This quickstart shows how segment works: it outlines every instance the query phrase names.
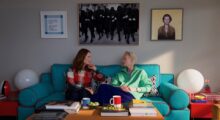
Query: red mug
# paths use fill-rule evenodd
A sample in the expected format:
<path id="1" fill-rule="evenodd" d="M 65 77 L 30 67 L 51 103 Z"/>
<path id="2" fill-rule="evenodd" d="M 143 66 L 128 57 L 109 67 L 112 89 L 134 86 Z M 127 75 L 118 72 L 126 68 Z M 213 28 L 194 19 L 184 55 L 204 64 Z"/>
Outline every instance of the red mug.
<path id="1" fill-rule="evenodd" d="M 110 104 L 114 106 L 116 108 L 121 108 L 121 96 L 117 95 L 114 95 L 113 98 L 111 98 L 109 102 L 110 102 Z"/>

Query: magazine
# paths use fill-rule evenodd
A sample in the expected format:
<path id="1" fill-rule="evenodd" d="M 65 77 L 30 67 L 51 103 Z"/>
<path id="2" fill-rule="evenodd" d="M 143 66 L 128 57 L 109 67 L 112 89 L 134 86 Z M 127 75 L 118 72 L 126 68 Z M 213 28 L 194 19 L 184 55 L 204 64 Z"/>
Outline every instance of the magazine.
<path id="1" fill-rule="evenodd" d="M 78 102 L 68 101 L 65 101 L 61 102 L 51 102 L 45 105 L 46 109 L 54 109 L 59 110 L 72 109 L 76 110 L 80 107 L 80 103 Z"/>

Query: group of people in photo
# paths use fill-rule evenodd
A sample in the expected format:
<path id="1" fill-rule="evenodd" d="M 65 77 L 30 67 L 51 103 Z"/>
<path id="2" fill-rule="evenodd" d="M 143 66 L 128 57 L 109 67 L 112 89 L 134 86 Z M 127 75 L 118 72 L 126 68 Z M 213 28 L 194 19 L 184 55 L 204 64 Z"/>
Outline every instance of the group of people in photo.
<path id="1" fill-rule="evenodd" d="M 135 36 L 136 33 L 137 35 L 139 24 L 138 26 L 139 18 L 139 13 L 138 4 L 81 4 L 79 10 L 79 21 L 80 41 L 82 43 L 92 43 L 95 41 L 114 40 L 120 42 L 124 39 L 128 45 L 132 42 L 131 41 L 135 42 L 137 40 Z"/>

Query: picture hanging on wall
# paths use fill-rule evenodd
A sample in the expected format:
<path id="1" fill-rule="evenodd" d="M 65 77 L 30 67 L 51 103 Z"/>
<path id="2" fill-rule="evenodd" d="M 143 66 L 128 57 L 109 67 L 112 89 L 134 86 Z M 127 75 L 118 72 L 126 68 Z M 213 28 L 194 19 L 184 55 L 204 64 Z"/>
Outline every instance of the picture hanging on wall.
<path id="1" fill-rule="evenodd" d="M 79 14 L 79 41 L 80 45 L 138 45 L 139 43 L 139 3 L 94 3 L 90 4 L 86 3 L 81 3 L 78 8 Z"/>
<path id="2" fill-rule="evenodd" d="M 44 38 L 68 38 L 67 31 L 67 12 L 65 11 L 42 11 L 40 12 L 41 18 L 41 37 Z"/>
<path id="3" fill-rule="evenodd" d="M 152 9 L 151 14 L 152 15 L 151 18 L 151 40 L 154 41 L 172 40 L 176 41 L 180 41 L 182 40 L 183 32 L 183 9 Z"/>

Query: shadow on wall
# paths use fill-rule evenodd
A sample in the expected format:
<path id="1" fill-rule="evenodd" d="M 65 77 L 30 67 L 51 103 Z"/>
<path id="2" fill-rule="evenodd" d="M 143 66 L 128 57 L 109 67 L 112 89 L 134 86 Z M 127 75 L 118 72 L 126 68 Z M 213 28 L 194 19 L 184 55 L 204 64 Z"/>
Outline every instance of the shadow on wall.
<path id="1" fill-rule="evenodd" d="M 138 59 L 138 63 L 149 64 L 159 64 L 161 68 L 161 73 L 173 73 L 175 76 L 175 82 L 176 84 L 176 79 L 179 73 L 184 70 L 187 69 L 191 68 L 199 70 L 203 75 L 205 79 L 210 79 L 211 81 L 210 85 L 213 89 L 213 91 L 218 91 L 219 87 L 215 84 L 219 77 L 220 77 L 217 72 L 218 70 L 218 66 L 217 62 L 218 58 L 216 48 L 214 44 L 216 43 L 214 42 L 210 43 L 210 41 L 204 40 L 208 38 L 201 38 L 191 37 L 196 40 L 196 39 L 204 42 L 204 43 L 199 45 L 197 41 L 192 41 L 190 42 L 191 39 L 186 39 L 185 41 L 179 42 L 169 42 L 165 43 L 163 42 L 157 44 L 161 44 L 157 47 L 152 47 L 156 49 L 151 49 L 151 47 L 149 51 L 146 50 L 137 52 Z M 163 46 L 164 47 L 159 47 L 159 46 Z M 171 44 L 170 46 L 167 44 Z M 209 44 L 208 46 L 206 45 Z"/>

